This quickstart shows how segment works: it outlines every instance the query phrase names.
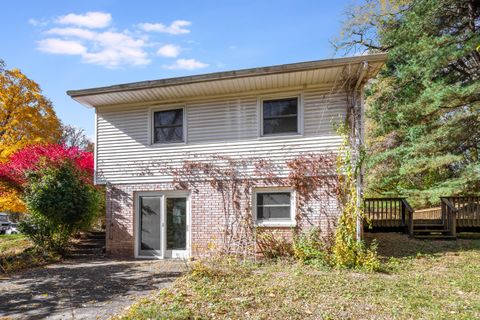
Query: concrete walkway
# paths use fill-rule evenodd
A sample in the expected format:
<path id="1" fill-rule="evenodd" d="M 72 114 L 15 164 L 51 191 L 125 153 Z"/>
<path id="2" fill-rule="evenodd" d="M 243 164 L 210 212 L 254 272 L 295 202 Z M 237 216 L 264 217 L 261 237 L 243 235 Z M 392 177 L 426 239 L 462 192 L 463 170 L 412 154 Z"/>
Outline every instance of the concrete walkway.
<path id="1" fill-rule="evenodd" d="M 167 286 L 186 270 L 186 262 L 178 261 L 120 261 L 104 259 L 100 260 L 71 260 L 41 268 L 28 270 L 0 279 L 0 320 L 3 317 L 17 319 L 106 319 L 120 312 L 138 298 L 149 294 L 154 290 Z"/>

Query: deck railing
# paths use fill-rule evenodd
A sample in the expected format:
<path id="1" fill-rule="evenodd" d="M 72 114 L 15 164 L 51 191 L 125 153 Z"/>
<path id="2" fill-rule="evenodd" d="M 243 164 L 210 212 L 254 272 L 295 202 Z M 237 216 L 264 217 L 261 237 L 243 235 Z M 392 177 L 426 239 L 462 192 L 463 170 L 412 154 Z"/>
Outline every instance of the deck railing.
<path id="1" fill-rule="evenodd" d="M 405 198 L 366 198 L 364 201 L 364 211 L 366 216 L 370 223 L 370 226 L 374 228 L 409 228 L 410 222 L 412 219 L 413 210 L 408 203 Z"/>
<path id="2" fill-rule="evenodd" d="M 456 236 L 456 217 L 458 209 L 456 208 L 455 207 L 453 203 L 447 198 L 441 198 L 442 214 L 442 222 L 445 228 L 451 236 Z"/>
<path id="3" fill-rule="evenodd" d="M 480 227 L 480 196 L 457 196 L 455 197 L 452 196 L 448 197 L 441 197 L 442 203 L 448 203 L 452 207 L 451 211 L 455 211 L 455 222 L 457 227 L 463 228 L 476 227 L 476 228 Z"/>
<path id="4" fill-rule="evenodd" d="M 429 227 L 438 228 L 438 225 L 443 226 L 442 230 L 450 236 L 456 236 L 457 229 L 463 230 L 468 229 L 480 230 L 480 196 L 471 196 L 453 197 L 441 197 L 441 207 L 437 207 L 426 209 L 413 211 L 405 198 L 368 198 L 364 199 L 364 212 L 369 221 L 369 226 L 377 230 L 389 230 L 393 231 L 402 229 L 406 231 L 412 236 L 414 233 L 414 228 L 424 228 Z"/>

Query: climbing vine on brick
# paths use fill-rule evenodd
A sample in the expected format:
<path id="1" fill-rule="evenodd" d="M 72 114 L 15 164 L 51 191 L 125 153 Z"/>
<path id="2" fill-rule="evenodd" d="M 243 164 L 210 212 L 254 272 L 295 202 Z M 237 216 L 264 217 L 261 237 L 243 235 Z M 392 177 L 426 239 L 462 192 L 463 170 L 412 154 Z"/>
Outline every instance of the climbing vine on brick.
<path id="1" fill-rule="evenodd" d="M 308 218 L 308 211 L 314 210 L 307 205 L 313 201 L 318 200 L 318 207 L 321 208 L 319 195 L 320 189 L 329 196 L 335 198 L 337 182 L 337 176 L 335 172 L 335 157 L 330 154 L 307 154 L 282 163 L 276 163 L 270 160 L 251 157 L 238 159 L 224 156 L 215 156 L 208 160 L 194 161 L 189 160 L 184 162 L 181 168 L 174 169 L 174 183 L 178 189 L 190 189 L 198 192 L 200 185 L 206 183 L 221 196 L 221 204 L 224 217 L 223 246 L 223 252 L 243 257 L 254 256 L 256 248 L 256 232 L 254 225 L 252 210 L 252 196 L 254 187 L 276 186 L 292 187 L 296 194 L 296 214 L 297 227 L 292 231 L 296 232 L 303 222 L 313 224 Z"/>

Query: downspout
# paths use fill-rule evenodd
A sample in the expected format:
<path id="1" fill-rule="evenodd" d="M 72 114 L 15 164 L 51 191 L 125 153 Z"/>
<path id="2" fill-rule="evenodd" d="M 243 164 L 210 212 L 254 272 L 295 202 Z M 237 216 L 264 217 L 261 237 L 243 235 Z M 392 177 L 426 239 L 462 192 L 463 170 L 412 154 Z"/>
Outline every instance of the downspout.
<path id="1" fill-rule="evenodd" d="M 355 156 L 356 154 L 355 162 L 359 161 L 361 155 L 360 151 L 364 143 L 364 103 L 363 94 L 364 96 L 363 80 L 367 72 L 369 66 L 368 62 L 364 61 L 361 66 L 361 70 L 354 89 L 355 106 L 354 113 L 354 126 L 353 131 L 355 139 Z M 364 168 L 362 163 L 358 169 L 358 174 L 356 178 L 356 185 L 357 207 L 359 211 L 362 205 L 363 193 L 363 184 Z M 357 217 L 356 226 L 356 237 L 357 241 L 361 241 L 363 237 L 363 216 L 359 213 Z"/>

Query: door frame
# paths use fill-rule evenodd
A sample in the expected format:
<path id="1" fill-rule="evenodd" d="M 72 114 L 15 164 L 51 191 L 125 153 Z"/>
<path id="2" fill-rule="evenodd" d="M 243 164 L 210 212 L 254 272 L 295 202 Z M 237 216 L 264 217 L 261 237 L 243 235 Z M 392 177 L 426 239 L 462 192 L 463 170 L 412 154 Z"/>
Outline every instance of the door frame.
<path id="1" fill-rule="evenodd" d="M 187 224 L 186 245 L 186 256 L 183 258 L 187 258 L 191 256 L 191 199 L 189 191 L 183 191 L 148 191 L 134 192 L 134 257 L 137 259 L 170 259 L 170 257 L 165 257 L 166 247 L 166 197 L 186 197 L 186 220 Z M 160 209 L 161 207 L 160 217 L 161 229 L 160 235 L 161 255 L 140 255 L 139 245 L 140 243 L 140 197 L 144 197 L 142 196 L 159 197 L 160 199 Z"/>

